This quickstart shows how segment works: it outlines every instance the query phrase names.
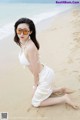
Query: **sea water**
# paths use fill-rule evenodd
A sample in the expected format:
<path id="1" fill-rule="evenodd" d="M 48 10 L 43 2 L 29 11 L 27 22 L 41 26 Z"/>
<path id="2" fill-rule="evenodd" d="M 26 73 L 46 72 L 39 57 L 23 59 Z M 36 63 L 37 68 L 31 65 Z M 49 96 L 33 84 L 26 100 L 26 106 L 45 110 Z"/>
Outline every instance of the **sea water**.
<path id="1" fill-rule="evenodd" d="M 69 5 L 65 5 L 49 4 L 50 3 L 46 4 L 30 3 L 3 3 L 5 4 L 1 3 L 0 6 L 0 40 L 1 40 L 6 37 L 14 33 L 14 25 L 16 21 L 20 18 L 25 17 L 29 18 L 33 20 L 35 24 L 37 24 L 42 21 L 46 19 L 56 15 L 60 13 L 61 12 L 65 11 L 71 8 L 73 6 Z"/>

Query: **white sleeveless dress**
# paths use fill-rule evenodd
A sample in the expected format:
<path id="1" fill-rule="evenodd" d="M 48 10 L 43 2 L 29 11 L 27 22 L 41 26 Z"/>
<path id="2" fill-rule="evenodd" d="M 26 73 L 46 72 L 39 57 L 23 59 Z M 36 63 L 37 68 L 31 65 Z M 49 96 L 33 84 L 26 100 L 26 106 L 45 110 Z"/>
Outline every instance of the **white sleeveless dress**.
<path id="1" fill-rule="evenodd" d="M 54 71 L 50 68 L 48 66 L 44 65 L 44 67 L 40 73 L 39 74 L 39 84 L 32 99 L 32 105 L 36 107 L 40 106 L 40 103 L 44 100 L 48 98 L 52 93 L 53 91 L 53 87 L 54 75 Z M 25 56 L 24 52 L 20 52 L 19 55 L 19 57 L 20 63 L 26 67 L 26 66 L 30 65 L 29 61 L 28 60 Z"/>

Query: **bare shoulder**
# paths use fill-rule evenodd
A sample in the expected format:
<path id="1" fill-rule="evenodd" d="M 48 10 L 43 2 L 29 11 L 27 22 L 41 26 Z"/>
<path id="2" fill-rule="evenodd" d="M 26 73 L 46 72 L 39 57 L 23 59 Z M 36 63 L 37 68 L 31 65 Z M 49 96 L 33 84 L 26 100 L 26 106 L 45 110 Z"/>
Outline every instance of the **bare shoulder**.
<path id="1" fill-rule="evenodd" d="M 25 48 L 25 52 L 27 52 L 27 54 L 32 54 L 36 52 L 36 47 L 32 41 L 30 41 L 26 49 Z"/>

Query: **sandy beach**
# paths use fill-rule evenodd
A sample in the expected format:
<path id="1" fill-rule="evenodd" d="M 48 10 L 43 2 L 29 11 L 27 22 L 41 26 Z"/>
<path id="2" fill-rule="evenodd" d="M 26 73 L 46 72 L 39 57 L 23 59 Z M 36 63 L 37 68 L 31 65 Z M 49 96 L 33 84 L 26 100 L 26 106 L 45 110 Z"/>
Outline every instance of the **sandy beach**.
<path id="1" fill-rule="evenodd" d="M 1 54 L 0 61 L 0 112 L 8 112 L 9 120 L 79 120 L 80 118 L 80 110 L 76 110 L 72 109 L 69 105 L 63 104 L 53 106 L 36 108 L 32 107 L 31 103 L 31 99 L 33 82 L 33 77 L 29 70 L 26 68 L 25 70 L 23 67 L 19 62 L 18 57 L 18 55 L 20 48 L 14 43 L 13 38 L 15 36 L 10 36 L 0 41 L 0 56 Z M 53 18 L 53 22 L 51 22 L 51 25 L 45 30 L 39 33 L 37 33 L 37 40 L 39 41 L 40 45 L 40 55 L 41 61 L 53 69 L 54 69 L 55 73 L 55 82 L 53 86 L 57 87 L 61 87 L 64 86 L 76 90 L 71 96 L 74 101 L 80 105 L 80 8 L 78 7 L 77 7 L 65 12 L 58 15 Z M 59 97 L 54 95 L 53 95 L 52 97 Z"/>

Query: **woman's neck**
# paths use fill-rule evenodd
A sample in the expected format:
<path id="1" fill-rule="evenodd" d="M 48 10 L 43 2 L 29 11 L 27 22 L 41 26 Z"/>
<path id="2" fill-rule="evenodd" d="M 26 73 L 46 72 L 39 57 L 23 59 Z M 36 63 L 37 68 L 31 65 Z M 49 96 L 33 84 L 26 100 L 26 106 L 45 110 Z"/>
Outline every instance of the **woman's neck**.
<path id="1" fill-rule="evenodd" d="M 31 39 L 27 39 L 26 41 L 21 42 L 21 48 L 24 49 L 25 49 L 25 48 L 27 44 L 30 40 Z"/>

